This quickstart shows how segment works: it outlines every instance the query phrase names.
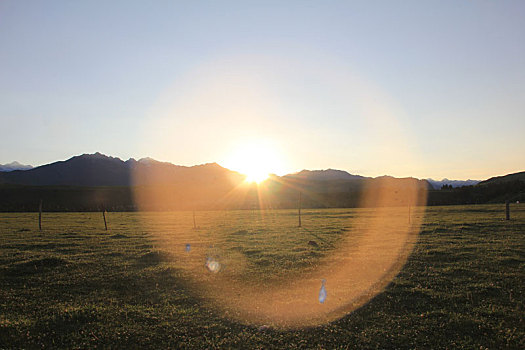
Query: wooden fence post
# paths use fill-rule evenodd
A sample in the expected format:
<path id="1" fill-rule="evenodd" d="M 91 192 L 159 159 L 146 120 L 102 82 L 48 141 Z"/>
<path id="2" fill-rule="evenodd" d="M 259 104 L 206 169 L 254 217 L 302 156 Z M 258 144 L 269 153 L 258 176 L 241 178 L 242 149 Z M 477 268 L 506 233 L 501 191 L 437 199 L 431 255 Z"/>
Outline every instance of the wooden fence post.
<path id="1" fill-rule="evenodd" d="M 42 228 L 41 224 L 42 212 L 42 208 L 43 202 L 41 198 L 39 205 L 39 229 L 41 232 Z"/>
<path id="2" fill-rule="evenodd" d="M 105 213 L 106 212 L 104 208 L 102 211 L 104 222 L 105 227 L 105 231 L 106 231 L 108 230 L 107 225 Z"/>
<path id="3" fill-rule="evenodd" d="M 505 203 L 506 205 L 506 220 L 510 220 L 510 201 L 508 200 L 507 199 Z"/>
<path id="4" fill-rule="evenodd" d="M 301 227 L 302 226 L 301 221 L 301 207 L 302 203 L 301 202 L 302 196 L 302 192 L 299 193 L 299 197 L 298 214 L 298 227 Z"/>
<path id="5" fill-rule="evenodd" d="M 194 229 L 198 228 L 196 226 L 195 211 L 193 211 L 193 227 Z"/>

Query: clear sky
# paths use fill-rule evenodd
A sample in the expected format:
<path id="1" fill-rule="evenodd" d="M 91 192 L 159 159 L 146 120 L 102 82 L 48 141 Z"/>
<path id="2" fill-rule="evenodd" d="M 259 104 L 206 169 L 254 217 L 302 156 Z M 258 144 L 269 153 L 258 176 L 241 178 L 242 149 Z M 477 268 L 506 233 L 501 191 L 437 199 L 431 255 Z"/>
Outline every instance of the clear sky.
<path id="1" fill-rule="evenodd" d="M 124 159 L 149 157 L 182 165 L 216 162 L 234 167 L 233 155 L 255 146 L 271 149 L 268 171 L 280 174 L 301 170 L 334 168 L 368 176 L 384 175 L 464 179 L 482 179 L 525 169 L 525 1 L 82 1 L 0 1 L 0 164 L 16 160 L 25 164 L 39 165 L 97 151 Z"/>

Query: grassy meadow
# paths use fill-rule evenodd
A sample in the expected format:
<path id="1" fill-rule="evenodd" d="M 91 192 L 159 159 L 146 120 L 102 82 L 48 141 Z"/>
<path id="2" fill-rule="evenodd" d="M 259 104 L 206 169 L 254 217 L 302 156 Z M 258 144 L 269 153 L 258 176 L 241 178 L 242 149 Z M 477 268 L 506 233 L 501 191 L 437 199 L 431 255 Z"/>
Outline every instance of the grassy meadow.
<path id="1" fill-rule="evenodd" d="M 391 282 L 370 300 L 342 318 L 314 326 L 285 329 L 242 320 L 214 306 L 206 296 L 215 290 L 200 287 L 219 278 L 235 286 L 246 285 L 263 293 L 266 285 L 276 285 L 285 290 L 287 282 L 301 275 L 314 275 L 319 266 L 333 262 L 340 246 L 350 247 L 361 239 L 368 218 L 375 215 L 374 209 L 335 209 L 303 210 L 302 227 L 297 226 L 297 213 L 293 210 L 195 212 L 195 227 L 192 212 L 156 213 L 106 213 L 109 230 L 105 231 L 101 213 L 43 213 L 42 231 L 38 231 L 38 213 L 0 213 L 0 348 L 225 348 L 517 348 L 525 348 L 525 204 L 511 204 L 511 221 L 504 221 L 504 205 L 488 205 L 411 208 L 412 221 L 422 220 L 421 228 L 406 262 L 394 275 Z M 216 273 L 205 267 L 206 258 L 221 262 Z M 223 299 L 235 295 L 226 287 L 216 289 L 215 293 L 228 292 Z M 328 302 L 335 293 L 327 280 Z M 317 299 L 317 288 L 310 296 Z"/>

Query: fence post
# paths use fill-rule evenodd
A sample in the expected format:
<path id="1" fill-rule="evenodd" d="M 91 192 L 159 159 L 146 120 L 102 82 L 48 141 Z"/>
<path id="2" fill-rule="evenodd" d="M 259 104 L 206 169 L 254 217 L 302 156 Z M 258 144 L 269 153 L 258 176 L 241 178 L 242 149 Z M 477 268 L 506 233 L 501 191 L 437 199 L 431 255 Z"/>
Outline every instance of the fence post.
<path id="1" fill-rule="evenodd" d="M 104 222 L 105 227 L 105 231 L 106 231 L 108 230 L 107 225 L 105 213 L 106 212 L 104 208 L 102 211 Z"/>
<path id="2" fill-rule="evenodd" d="M 505 203 L 506 205 L 506 220 L 510 220 L 510 201 L 508 200 L 507 199 Z"/>
<path id="3" fill-rule="evenodd" d="M 195 215 L 195 211 L 193 211 L 193 228 L 196 229 L 196 222 Z"/>
<path id="4" fill-rule="evenodd" d="M 302 226 L 301 221 L 301 208 L 302 202 L 301 204 L 302 196 L 302 192 L 299 192 L 299 197 L 298 214 L 298 227 L 300 227 Z"/>

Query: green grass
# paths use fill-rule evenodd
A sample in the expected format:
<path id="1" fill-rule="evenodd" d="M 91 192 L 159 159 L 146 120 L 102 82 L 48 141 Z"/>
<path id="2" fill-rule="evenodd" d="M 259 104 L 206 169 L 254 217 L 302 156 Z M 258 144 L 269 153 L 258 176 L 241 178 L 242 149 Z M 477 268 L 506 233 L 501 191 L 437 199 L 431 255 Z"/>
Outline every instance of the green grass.
<path id="1" fill-rule="evenodd" d="M 38 213 L 0 213 L 0 348 L 91 348 L 95 347 L 132 348 L 411 348 L 525 348 L 525 205 L 512 205 L 512 221 L 504 221 L 504 205 L 427 207 L 417 243 L 403 268 L 386 288 L 362 307 L 340 319 L 324 325 L 293 330 L 265 329 L 224 317 L 222 309 L 212 307 L 196 286 L 202 280 L 192 281 L 192 274 L 200 270 L 204 279 L 211 275 L 204 267 L 205 256 L 216 256 L 224 265 L 220 274 L 244 283 L 262 285 L 287 280 L 307 271 L 313 271 L 331 256 L 344 239 L 358 240 L 364 222 L 358 218 L 375 214 L 373 210 L 355 209 L 306 210 L 303 214 L 303 227 L 298 229 L 296 211 L 268 211 L 196 212 L 197 229 L 193 229 L 192 212 L 162 213 L 107 213 L 109 232 L 104 231 L 101 213 L 43 213 L 43 232 L 38 231 Z M 192 244 L 190 254 L 184 251 L 186 241 Z M 414 216 L 423 216 L 422 208 L 415 208 Z M 196 263 L 201 270 L 184 268 Z M 315 241 L 318 246 L 308 245 L 309 240 Z"/>

